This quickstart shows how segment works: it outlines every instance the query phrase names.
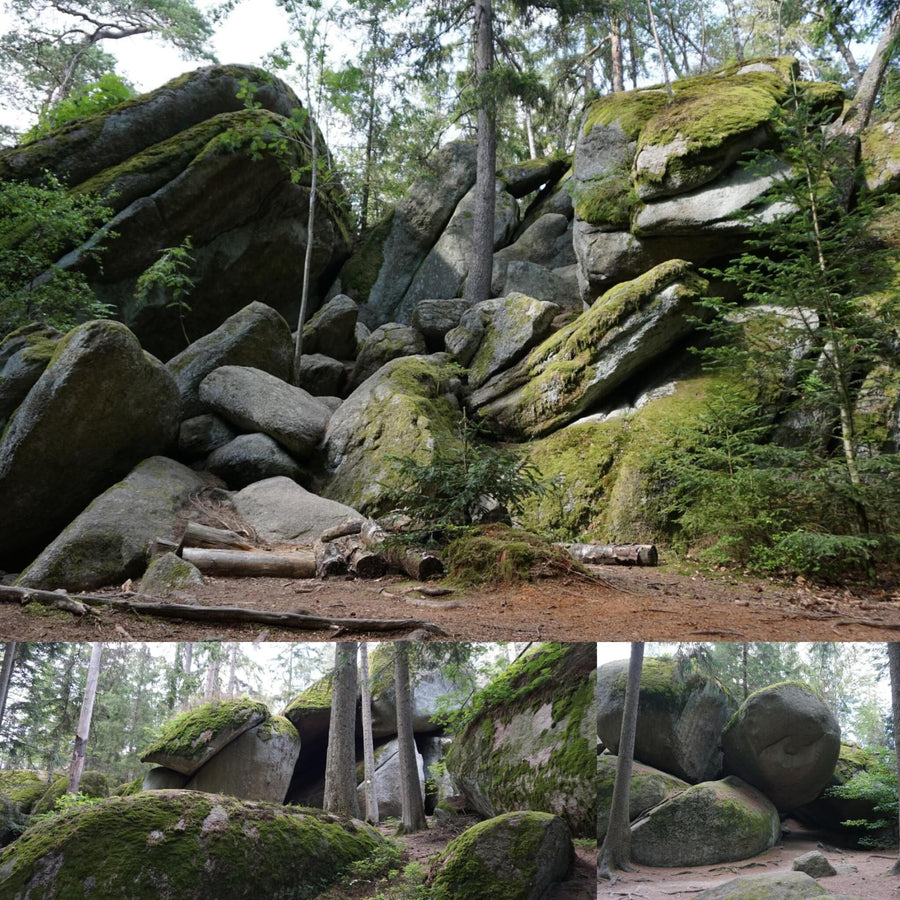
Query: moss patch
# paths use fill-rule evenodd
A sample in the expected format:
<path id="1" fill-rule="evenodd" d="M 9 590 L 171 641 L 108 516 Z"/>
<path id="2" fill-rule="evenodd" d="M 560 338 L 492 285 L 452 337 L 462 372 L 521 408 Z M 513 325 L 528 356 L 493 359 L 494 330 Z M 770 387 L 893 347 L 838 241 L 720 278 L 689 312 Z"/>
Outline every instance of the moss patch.
<path id="1" fill-rule="evenodd" d="M 66 792 L 68 784 L 68 775 L 57 775 L 50 786 L 46 787 L 39 800 L 34 803 L 31 813 L 38 815 L 50 812 L 54 809 L 56 803 Z M 107 776 L 97 771 L 88 770 L 83 772 L 79 785 L 79 793 L 91 798 L 104 798 L 109 796 L 110 790 Z"/>
<path id="2" fill-rule="evenodd" d="M 0 772 L 0 794 L 5 795 L 25 813 L 30 812 L 37 801 L 47 790 L 48 786 L 46 779 L 36 772 L 25 770 L 8 770 Z"/>

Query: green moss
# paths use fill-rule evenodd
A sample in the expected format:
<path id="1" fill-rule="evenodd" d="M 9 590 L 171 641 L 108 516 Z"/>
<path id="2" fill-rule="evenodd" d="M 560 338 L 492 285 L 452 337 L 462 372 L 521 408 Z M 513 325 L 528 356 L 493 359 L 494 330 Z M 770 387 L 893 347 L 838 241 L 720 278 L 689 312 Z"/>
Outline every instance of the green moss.
<path id="1" fill-rule="evenodd" d="M 299 737 L 297 730 L 294 726 L 286 717 L 273 715 L 259 726 L 256 733 L 258 738 L 264 742 L 267 742 L 277 737 L 283 737 L 298 741 Z"/>
<path id="2" fill-rule="evenodd" d="M 582 131 L 586 136 L 597 126 L 607 127 L 616 122 L 629 139 L 637 139 L 645 125 L 658 111 L 666 106 L 667 98 L 664 89 L 654 88 L 613 93 L 592 103 L 586 112 Z"/>
<path id="3" fill-rule="evenodd" d="M 57 801 L 66 793 L 68 784 L 68 775 L 58 775 L 33 805 L 32 814 L 39 815 L 50 812 L 54 809 Z M 107 776 L 102 773 L 91 770 L 85 770 L 82 775 L 79 785 L 79 793 L 91 798 L 104 798 L 109 796 L 110 790 Z"/>
<path id="4" fill-rule="evenodd" d="M 233 728 L 238 728 L 256 715 L 267 719 L 270 713 L 264 703 L 243 698 L 235 701 L 219 701 L 206 704 L 194 710 L 184 712 L 168 722 L 154 741 L 142 752 L 142 759 L 154 754 L 191 757 L 207 744 L 212 736 Z"/>
<path id="5" fill-rule="evenodd" d="M 533 880 L 537 872 L 539 850 L 546 825 L 553 817 L 547 813 L 529 812 L 511 812 L 472 826 L 450 843 L 435 865 L 437 873 L 432 882 L 433 900 L 479 900 L 489 897 L 499 900 L 526 900 L 533 895 Z M 478 852 L 480 841 L 489 835 L 496 835 L 497 831 L 508 831 L 509 860 L 515 868 L 516 874 L 512 873 L 508 864 L 499 872 L 492 871 Z M 492 845 L 496 843 L 496 837 L 488 841 Z"/>
<path id="6" fill-rule="evenodd" d="M 132 796 L 141 792 L 144 779 L 143 774 L 132 781 L 117 786 L 110 791 L 110 796 L 117 797 L 125 797 Z"/>
<path id="7" fill-rule="evenodd" d="M 596 226 L 604 226 L 621 230 L 629 230 L 633 214 L 640 202 L 636 192 L 632 188 L 630 173 L 624 170 L 614 172 L 600 179 L 584 182 L 579 185 L 573 198 L 576 218 Z"/>
<path id="8" fill-rule="evenodd" d="M 788 686 L 796 688 L 814 697 L 823 703 L 821 696 L 810 686 L 801 682 L 793 681 L 786 681 L 772 684 L 750 694 L 744 701 L 725 726 L 722 732 L 723 737 L 731 730 L 732 730 L 741 718 L 742 713 L 754 699 L 771 691 Z"/>
<path id="9" fill-rule="evenodd" d="M 312 899 L 321 886 L 334 880 L 352 862 L 373 852 L 380 841 L 373 831 L 316 811 L 297 811 L 268 804 L 241 803 L 231 798 L 192 792 L 168 791 L 141 793 L 73 811 L 33 827 L 0 856 L 0 893 L 9 897 L 27 893 L 33 900 L 89 896 L 97 900 L 148 900 L 161 897 L 190 897 L 194 900 L 231 900 L 247 896 L 248 884 L 258 896 Z"/>
<path id="10" fill-rule="evenodd" d="M 0 794 L 5 795 L 25 813 L 31 812 L 33 806 L 47 790 L 48 786 L 46 779 L 36 772 L 24 770 L 9 770 L 0 772 Z"/>
<path id="11" fill-rule="evenodd" d="M 333 673 L 329 673 L 293 698 L 284 711 L 284 715 L 288 717 L 292 714 L 304 710 L 319 710 L 331 708 L 333 687 Z"/>
<path id="12" fill-rule="evenodd" d="M 341 290 L 356 301 L 362 303 L 367 301 L 369 294 L 377 279 L 384 261 L 384 246 L 391 232 L 395 213 L 393 209 L 368 232 L 359 248 L 355 250 L 341 270 L 340 276 Z"/>

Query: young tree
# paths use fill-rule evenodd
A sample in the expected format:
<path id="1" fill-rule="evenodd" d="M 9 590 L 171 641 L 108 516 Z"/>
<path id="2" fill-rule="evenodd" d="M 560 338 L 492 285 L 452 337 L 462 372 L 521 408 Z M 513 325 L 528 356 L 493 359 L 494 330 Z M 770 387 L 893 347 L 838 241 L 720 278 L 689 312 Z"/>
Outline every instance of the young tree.
<path id="1" fill-rule="evenodd" d="M 366 820 L 374 824 L 378 824 L 379 818 L 372 724 L 371 692 L 370 685 L 367 644 L 363 641 L 360 645 L 360 675 L 364 760 L 364 776 L 366 803 Z"/>
<path id="2" fill-rule="evenodd" d="M 637 723 L 640 686 L 643 662 L 644 646 L 642 642 L 632 643 L 626 687 L 622 723 L 608 829 L 598 859 L 598 875 L 614 881 L 616 870 L 631 871 L 631 836 L 629 810 L 630 788 Z"/>
<path id="3" fill-rule="evenodd" d="M 408 834 L 424 830 L 427 828 L 416 759 L 416 751 L 412 720 L 412 697 L 410 681 L 409 642 L 403 641 L 394 641 L 395 686 L 397 717 L 397 735 L 399 750 L 401 801 L 401 821 L 397 832 L 401 834 Z"/>
<path id="4" fill-rule="evenodd" d="M 6 642 L 4 645 L 4 653 L 2 667 L 0 670 L 0 727 L 2 727 L 3 720 L 5 712 L 10 683 L 15 659 L 17 642 Z"/>
<path id="5" fill-rule="evenodd" d="M 355 772 L 355 732 L 357 685 L 357 642 L 335 642 L 334 671 L 332 685 L 332 700 L 326 757 L 325 783 L 323 807 L 328 812 L 360 817 Z"/>
<path id="6" fill-rule="evenodd" d="M 67 793 L 74 794 L 78 792 L 82 773 L 84 768 L 86 752 L 86 747 L 89 735 L 100 670 L 100 666 L 103 644 L 98 642 L 91 644 L 91 653 L 80 715 L 77 728 L 67 788 Z"/>
<path id="7" fill-rule="evenodd" d="M 893 726 L 893 735 L 898 774 L 898 783 L 900 783 L 900 643 L 892 642 L 887 643 L 890 677 Z M 900 875 L 900 855 L 891 870 L 890 875 Z"/>

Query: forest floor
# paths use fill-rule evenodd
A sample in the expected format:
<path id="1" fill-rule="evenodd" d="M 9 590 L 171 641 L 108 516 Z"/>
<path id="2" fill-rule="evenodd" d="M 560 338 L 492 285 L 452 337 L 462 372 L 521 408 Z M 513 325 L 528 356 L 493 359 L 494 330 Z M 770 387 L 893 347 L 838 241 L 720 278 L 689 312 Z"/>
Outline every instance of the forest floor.
<path id="1" fill-rule="evenodd" d="M 793 819 L 784 823 L 788 832 L 774 848 L 754 858 L 735 863 L 714 866 L 663 868 L 636 866 L 636 872 L 620 873 L 614 884 L 602 879 L 598 884 L 597 897 L 612 900 L 677 900 L 696 896 L 700 892 L 736 877 L 791 870 L 793 859 L 812 850 L 820 851 L 838 871 L 838 875 L 819 879 L 819 883 L 831 894 L 851 895 L 869 900 L 897 900 L 900 895 L 900 878 L 888 874 L 897 857 L 897 850 L 854 850 L 842 849 L 828 843 L 824 835 L 806 829 Z"/>
<path id="2" fill-rule="evenodd" d="M 429 817 L 427 830 L 409 835 L 396 835 L 396 822 L 380 825 L 379 830 L 387 837 L 399 844 L 402 850 L 402 859 L 393 868 L 393 872 L 372 872 L 367 876 L 358 872 L 344 879 L 327 891 L 319 894 L 318 900 L 363 900 L 368 897 L 377 900 L 414 900 L 417 896 L 416 885 L 430 870 L 432 861 L 444 850 L 449 842 L 481 820 L 470 816 L 459 816 L 442 822 Z M 596 875 L 597 849 L 593 841 L 577 841 L 575 845 L 576 857 L 572 872 L 566 881 L 552 886 L 544 896 L 544 900 L 594 900 L 596 893 Z M 416 869 L 420 877 L 412 877 Z"/>
<path id="3" fill-rule="evenodd" d="M 394 576 L 371 581 L 207 577 L 205 584 L 170 599 L 169 603 L 210 607 L 235 607 L 281 612 L 306 612 L 323 618 L 417 620 L 440 626 L 430 636 L 443 640 L 514 641 L 535 640 L 590 641 L 710 641 L 887 640 L 900 630 L 900 570 L 884 570 L 876 581 L 825 587 L 801 580 L 785 582 L 727 572 L 701 572 L 670 564 L 651 568 L 615 566 L 592 567 L 590 577 L 572 574 L 522 584 L 458 589 L 440 598 L 423 595 L 412 582 Z M 185 621 L 101 608 L 98 615 L 79 617 L 68 613 L 0 603 L 0 632 L 8 639 L 26 640 L 265 641 L 354 639 L 387 640 L 409 636 L 422 637 L 414 621 L 396 633 L 350 628 L 301 630 L 269 624 Z"/>

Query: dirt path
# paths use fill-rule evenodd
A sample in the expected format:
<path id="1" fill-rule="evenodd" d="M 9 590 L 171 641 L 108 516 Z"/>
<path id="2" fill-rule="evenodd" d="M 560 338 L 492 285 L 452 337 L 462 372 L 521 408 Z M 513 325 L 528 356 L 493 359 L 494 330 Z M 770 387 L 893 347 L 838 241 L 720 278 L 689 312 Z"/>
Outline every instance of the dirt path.
<path id="1" fill-rule="evenodd" d="M 897 900 L 900 895 L 900 878 L 888 874 L 897 856 L 896 852 L 877 850 L 866 851 L 839 849 L 823 840 L 822 835 L 806 830 L 797 822 L 790 820 L 785 823 L 789 832 L 774 849 L 751 859 L 724 865 L 670 869 L 640 866 L 633 873 L 621 873 L 614 884 L 600 880 L 596 897 L 612 900 L 685 900 L 707 889 L 736 877 L 791 870 L 793 859 L 807 852 L 817 850 L 825 855 L 840 874 L 818 881 L 829 893 L 853 895 L 868 900 Z"/>
<path id="2" fill-rule="evenodd" d="M 877 584 L 842 588 L 822 588 L 804 583 L 783 583 L 762 579 L 680 573 L 668 565 L 655 568 L 595 567 L 592 578 L 575 576 L 486 590 L 459 590 L 441 599 L 420 596 L 413 583 L 393 577 L 374 581 L 207 578 L 206 584 L 177 598 L 175 602 L 208 606 L 232 606 L 277 611 L 303 611 L 335 618 L 419 619 L 440 625 L 444 640 L 540 640 L 587 641 L 720 640 L 787 641 L 810 640 L 887 640 L 900 633 L 900 590 L 896 572 L 886 573 Z M 0 630 L 9 640 L 55 640 L 329 640 L 339 637 L 387 640 L 405 635 L 358 631 L 301 631 L 272 626 L 219 624 L 201 625 L 181 620 L 164 620 L 105 610 L 97 617 L 79 619 L 66 613 L 38 614 L 9 603 L 0 605 Z"/>

